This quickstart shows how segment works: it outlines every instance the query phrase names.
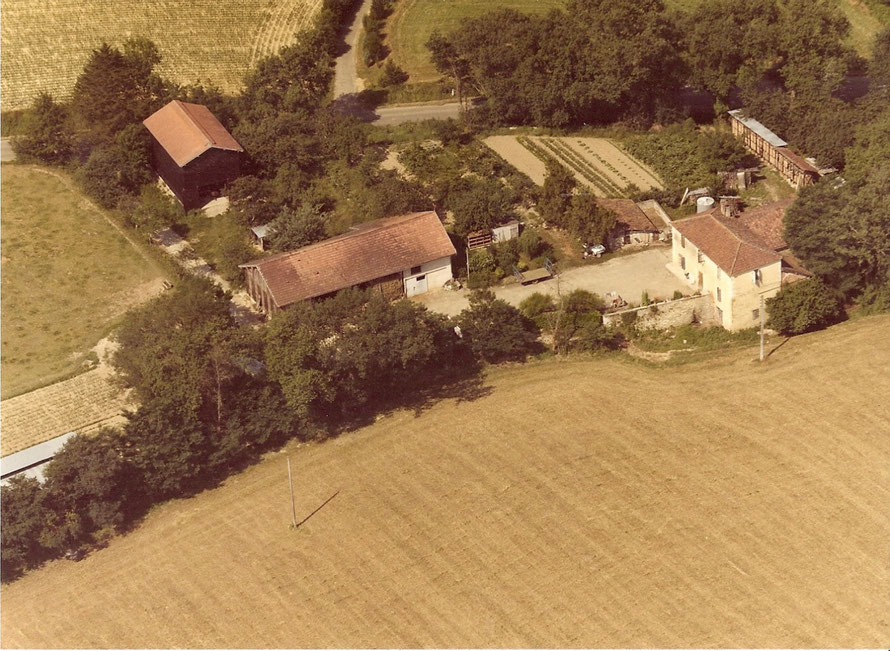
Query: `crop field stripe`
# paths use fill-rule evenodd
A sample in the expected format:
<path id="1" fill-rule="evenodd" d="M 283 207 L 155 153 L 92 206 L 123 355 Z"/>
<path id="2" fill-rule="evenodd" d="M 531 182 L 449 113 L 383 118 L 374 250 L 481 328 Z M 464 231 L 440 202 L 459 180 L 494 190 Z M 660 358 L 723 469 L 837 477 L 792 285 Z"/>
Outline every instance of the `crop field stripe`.
<path id="1" fill-rule="evenodd" d="M 622 148 L 611 139 L 602 139 L 618 152 L 617 153 L 625 159 L 628 160 L 639 169 L 642 174 L 649 178 L 653 187 L 660 189 L 664 189 L 663 183 L 656 173 L 644 164 Z"/>
<path id="2" fill-rule="evenodd" d="M 587 164 L 556 139 L 543 137 L 538 140 L 547 148 L 584 183 L 592 188 L 597 195 L 603 197 L 616 196 L 623 197 L 624 193 L 591 166 Z"/>

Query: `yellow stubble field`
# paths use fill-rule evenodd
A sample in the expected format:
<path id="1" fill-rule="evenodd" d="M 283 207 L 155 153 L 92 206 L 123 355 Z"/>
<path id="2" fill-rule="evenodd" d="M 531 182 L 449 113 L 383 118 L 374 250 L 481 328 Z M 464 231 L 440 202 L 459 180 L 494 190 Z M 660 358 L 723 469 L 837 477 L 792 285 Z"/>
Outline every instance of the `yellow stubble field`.
<path id="1" fill-rule="evenodd" d="M 2 589 L 2 646 L 8 647 L 886 647 L 890 641 L 888 602 L 890 543 L 890 350 L 886 345 L 890 315 L 859 320 L 785 342 L 761 365 L 751 347 L 679 366 L 656 367 L 619 358 L 545 361 L 492 370 L 474 400 L 443 400 L 419 413 L 402 411 L 324 444 L 294 445 L 200 496 L 159 507 L 133 532 L 80 562 L 57 561 Z M 285 455 L 293 462 L 299 520 L 324 505 L 297 530 L 292 530 Z"/>

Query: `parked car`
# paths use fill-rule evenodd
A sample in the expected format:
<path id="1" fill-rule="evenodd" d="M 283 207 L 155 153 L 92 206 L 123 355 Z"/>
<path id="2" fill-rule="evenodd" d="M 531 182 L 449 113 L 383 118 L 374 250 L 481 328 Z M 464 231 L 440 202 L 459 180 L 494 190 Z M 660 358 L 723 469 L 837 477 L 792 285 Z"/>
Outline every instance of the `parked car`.
<path id="1" fill-rule="evenodd" d="M 583 246 L 584 250 L 583 256 L 585 259 L 591 256 L 595 257 L 599 257 L 606 252 L 605 246 L 601 244 L 596 244 L 590 245 L 584 242 Z"/>

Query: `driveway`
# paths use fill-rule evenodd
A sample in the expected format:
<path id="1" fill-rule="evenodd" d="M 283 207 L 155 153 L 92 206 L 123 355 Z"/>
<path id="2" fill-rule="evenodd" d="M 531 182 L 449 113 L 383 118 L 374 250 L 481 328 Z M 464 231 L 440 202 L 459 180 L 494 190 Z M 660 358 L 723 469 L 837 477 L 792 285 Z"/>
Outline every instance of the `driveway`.
<path id="1" fill-rule="evenodd" d="M 356 58 L 358 54 L 355 47 L 362 28 L 363 19 L 370 9 L 371 0 L 365 0 L 356 13 L 352 24 L 345 38 L 346 51 L 341 54 L 336 60 L 333 87 L 333 95 L 334 99 L 347 95 L 357 93 L 363 90 L 364 83 L 358 77 L 356 70 Z"/>
<path id="2" fill-rule="evenodd" d="M 677 289 L 687 295 L 691 295 L 693 289 L 669 272 L 666 267 L 670 259 L 670 247 L 653 247 L 630 255 L 618 257 L 602 263 L 583 266 L 568 270 L 551 279 L 524 286 L 517 283 L 493 288 L 494 293 L 500 298 L 515 306 L 535 292 L 552 295 L 566 294 L 576 289 L 583 289 L 602 295 L 610 291 L 616 291 L 629 303 L 639 304 L 643 291 L 647 291 L 650 299 L 669 299 Z M 409 299 L 427 306 L 430 310 L 451 316 L 455 315 L 468 306 L 469 291 L 465 289 L 460 291 L 435 290 Z"/>

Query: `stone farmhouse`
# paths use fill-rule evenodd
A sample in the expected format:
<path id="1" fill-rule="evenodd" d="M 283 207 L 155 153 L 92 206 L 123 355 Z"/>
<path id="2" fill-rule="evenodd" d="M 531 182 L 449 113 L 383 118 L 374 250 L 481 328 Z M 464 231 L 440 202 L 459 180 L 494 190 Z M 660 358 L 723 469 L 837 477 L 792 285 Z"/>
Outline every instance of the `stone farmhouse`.
<path id="1" fill-rule="evenodd" d="M 153 168 L 187 210 L 200 207 L 217 196 L 222 187 L 239 176 L 241 159 L 244 150 L 206 106 L 173 100 L 143 121 L 151 135 Z"/>
<path id="2" fill-rule="evenodd" d="M 248 294 L 269 315 L 300 301 L 327 297 L 340 290 L 353 287 L 370 288 L 391 299 L 408 297 L 441 287 L 452 278 L 451 257 L 457 252 L 436 213 L 429 211 L 380 219 L 360 225 L 346 233 L 300 249 L 271 256 L 239 265 L 244 270 Z"/>
<path id="3" fill-rule="evenodd" d="M 733 134 L 743 142 L 746 147 L 766 163 L 774 168 L 794 187 L 798 188 L 815 183 L 821 175 L 819 169 L 798 154 L 791 150 L 786 142 L 758 121 L 745 116 L 740 108 L 729 112 Z"/>
<path id="4" fill-rule="evenodd" d="M 758 326 L 760 322 L 761 300 L 775 296 L 783 285 L 809 275 L 789 252 L 781 236 L 784 213 L 792 200 L 786 200 L 743 211 L 736 216 L 718 207 L 672 224 L 672 259 L 668 267 L 677 276 L 702 293 L 712 297 L 718 321 L 727 329 L 732 331 Z"/>

